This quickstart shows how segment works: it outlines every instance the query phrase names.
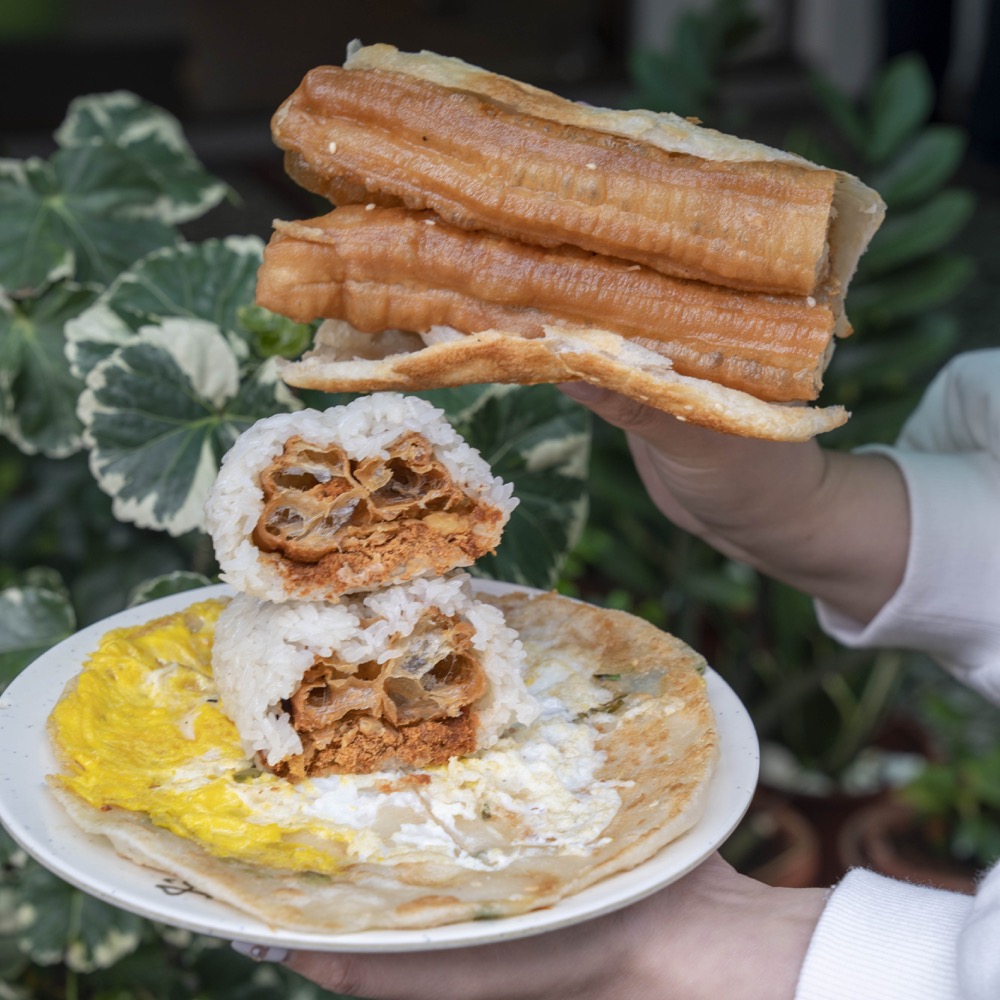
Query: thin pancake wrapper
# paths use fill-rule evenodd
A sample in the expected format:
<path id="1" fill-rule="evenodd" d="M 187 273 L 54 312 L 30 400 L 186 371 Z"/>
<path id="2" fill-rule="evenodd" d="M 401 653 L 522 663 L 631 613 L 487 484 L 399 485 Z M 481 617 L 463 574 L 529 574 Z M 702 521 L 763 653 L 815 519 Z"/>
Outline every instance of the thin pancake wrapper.
<path id="1" fill-rule="evenodd" d="M 313 861 L 308 871 L 274 867 L 223 857 L 152 823 L 146 814 L 87 799 L 87 768 L 115 766 L 122 758 L 91 747 L 83 763 L 64 754 L 65 772 L 51 784 L 84 830 L 109 837 L 118 851 L 137 862 L 183 877 L 194 886 L 274 926 L 294 930 L 339 932 L 369 928 L 417 928 L 482 917 L 500 917 L 546 906 L 605 877 L 640 864 L 693 826 L 702 812 L 717 755 L 717 735 L 702 676 L 703 660 L 680 641 L 627 614 L 593 608 L 555 595 L 515 595 L 494 599 L 525 645 L 531 689 L 547 708 L 538 722 L 511 732 L 490 749 L 439 768 L 300 782 L 292 787 L 315 817 L 326 795 L 345 795 L 324 782 L 353 782 L 337 816 L 354 815 L 353 836 L 325 837 L 320 854 L 315 853 L 316 832 L 297 835 Z M 281 799 L 281 779 L 265 773 L 253 782 L 234 780 L 230 786 L 263 811 Z M 80 716 L 71 691 L 53 717 L 52 731 L 58 749 L 61 725 Z M 586 772 L 576 751 L 593 744 L 595 771 Z M 96 742 L 115 739 L 97 727 L 89 729 Z M 553 775 L 550 785 L 532 785 L 542 773 Z M 284 849 L 297 836 L 286 832 L 281 838 Z"/>

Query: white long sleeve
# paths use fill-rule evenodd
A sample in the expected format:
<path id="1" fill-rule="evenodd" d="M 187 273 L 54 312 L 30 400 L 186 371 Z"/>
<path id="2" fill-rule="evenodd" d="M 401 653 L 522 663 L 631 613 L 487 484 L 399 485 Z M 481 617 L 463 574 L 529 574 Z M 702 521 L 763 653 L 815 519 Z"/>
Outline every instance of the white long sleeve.
<path id="1" fill-rule="evenodd" d="M 848 646 L 910 648 L 927 652 L 958 678 L 1000 705 L 1000 349 L 964 354 L 949 364 L 931 386 L 894 448 L 878 448 L 898 464 L 906 482 L 911 512 L 911 536 L 906 570 L 899 590 L 866 627 L 817 604 L 822 627 Z M 852 872 L 834 889 L 811 943 L 799 982 L 796 1000 L 998 1000 L 1000 996 L 1000 869 L 997 865 L 971 897 L 908 885 L 865 871 Z"/>
<path id="2" fill-rule="evenodd" d="M 844 878 L 828 901 L 808 951 L 795 1000 L 950 1000 L 959 996 L 956 956 L 959 938 L 971 907 L 972 897 L 910 885 L 858 868 Z"/>
<path id="3" fill-rule="evenodd" d="M 938 376 L 905 427 L 895 448 L 872 448 L 894 459 L 904 475 L 910 503 L 911 533 L 907 565 L 901 587 L 866 628 L 818 602 L 817 609 L 824 630 L 851 647 L 885 647 L 915 649 L 928 653 L 961 680 L 1000 705 L 1000 349 L 961 355 Z"/>

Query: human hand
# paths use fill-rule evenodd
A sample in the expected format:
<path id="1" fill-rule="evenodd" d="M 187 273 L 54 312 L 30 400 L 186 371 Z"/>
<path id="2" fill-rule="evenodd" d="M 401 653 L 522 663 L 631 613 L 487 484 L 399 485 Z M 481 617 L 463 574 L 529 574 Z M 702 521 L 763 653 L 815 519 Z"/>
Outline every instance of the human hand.
<path id="1" fill-rule="evenodd" d="M 738 873 L 716 855 L 676 883 L 620 911 L 578 925 L 505 943 L 436 951 L 389 954 L 356 954 L 293 952 L 283 957 L 285 965 L 327 989 L 345 995 L 384 1000 L 644 1000 L 664 997 L 673 1000 L 780 1000 L 792 997 L 805 952 L 824 903 L 825 889 L 773 889 Z"/>
<path id="2" fill-rule="evenodd" d="M 824 601 L 860 622 L 868 622 L 898 588 L 905 567 L 909 536 L 909 515 L 905 484 L 896 464 L 883 456 L 824 451 L 815 440 L 799 443 L 767 441 L 719 433 L 680 420 L 628 398 L 582 383 L 570 383 L 559 388 L 607 421 L 625 431 L 638 472 L 652 500 L 669 519 L 725 554 Z"/>

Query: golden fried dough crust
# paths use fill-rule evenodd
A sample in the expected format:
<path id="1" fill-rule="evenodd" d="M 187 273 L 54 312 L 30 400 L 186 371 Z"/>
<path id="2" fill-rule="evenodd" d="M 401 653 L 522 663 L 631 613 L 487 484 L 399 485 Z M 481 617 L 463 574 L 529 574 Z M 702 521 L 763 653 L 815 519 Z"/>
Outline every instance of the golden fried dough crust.
<path id="1" fill-rule="evenodd" d="M 849 416 L 842 406 L 815 408 L 795 405 L 817 397 L 835 338 L 851 333 L 843 301 L 861 255 L 885 216 L 880 196 L 854 176 L 666 112 L 594 107 L 434 52 L 405 53 L 390 45 L 351 43 L 343 68 L 321 67 L 310 73 L 273 116 L 272 131 L 291 177 L 341 207 L 370 206 L 369 224 L 386 208 L 431 211 L 444 223 L 477 235 L 437 268 L 418 262 L 404 274 L 378 246 L 350 251 L 344 276 L 330 280 L 322 273 L 336 255 L 322 225 L 280 224 L 262 273 L 261 297 L 277 311 L 309 318 L 327 316 L 311 351 L 281 369 L 287 384 L 331 392 L 415 391 L 475 383 L 531 384 L 584 380 L 713 429 L 776 440 L 803 440 L 842 424 Z M 485 232 L 525 248 L 491 274 L 495 257 L 475 273 L 455 277 L 474 244 L 481 263 L 488 258 Z M 728 304 L 710 297 L 711 287 L 724 291 Z M 554 301 L 557 286 L 569 290 L 564 300 Z M 541 248 L 556 262 L 530 256 Z M 289 270 L 301 266 L 306 277 L 299 281 Z"/>
<path id="2" fill-rule="evenodd" d="M 829 304 L 817 300 L 736 292 L 708 284 L 666 277 L 649 268 L 563 246 L 545 249 L 484 232 L 469 232 L 444 223 L 431 213 L 392 208 L 349 206 L 303 223 L 278 223 L 258 276 L 257 301 L 272 310 L 304 322 L 319 317 L 340 319 L 367 333 L 395 329 L 425 333 L 438 325 L 470 333 L 499 329 L 529 338 L 541 336 L 546 326 L 595 327 L 612 331 L 671 360 L 677 373 L 708 379 L 771 401 L 800 401 L 816 399 L 837 319 Z"/>
<path id="3" fill-rule="evenodd" d="M 829 231 L 837 173 L 789 162 L 719 162 L 682 153 L 669 152 L 643 142 L 514 110 L 491 98 L 384 69 L 352 70 L 324 65 L 311 71 L 274 117 L 271 130 L 278 145 L 286 151 L 286 169 L 297 182 L 339 204 L 354 202 L 401 203 L 413 209 L 430 208 L 452 224 L 469 229 L 483 229 L 549 247 L 568 242 L 587 250 L 637 262 L 665 274 L 743 289 L 780 294 L 811 295 L 827 276 Z"/>
<path id="4" fill-rule="evenodd" d="M 388 461 L 377 457 L 359 463 L 337 445 L 320 446 L 295 436 L 287 441 L 280 455 L 261 473 L 263 508 L 253 533 L 253 542 L 261 551 L 274 554 L 274 565 L 291 593 L 312 593 L 316 582 L 334 579 L 374 582 L 397 573 L 414 576 L 427 571 L 439 576 L 459 565 L 469 565 L 494 549 L 504 517 L 498 508 L 467 494 L 452 478 L 422 434 L 405 434 L 390 447 Z"/>
<path id="5" fill-rule="evenodd" d="M 303 751 L 268 769 L 291 780 L 334 773 L 364 773 L 395 768 L 417 768 L 446 763 L 452 757 L 477 750 L 477 720 L 473 705 L 487 690 L 487 679 L 473 644 L 474 627 L 466 622 L 452 620 L 433 609 L 424 615 L 411 635 L 387 661 L 346 665 L 332 657 L 318 660 L 304 675 L 300 686 L 284 704 L 292 723 L 302 740 Z M 263 753 L 258 759 L 267 767 Z"/>

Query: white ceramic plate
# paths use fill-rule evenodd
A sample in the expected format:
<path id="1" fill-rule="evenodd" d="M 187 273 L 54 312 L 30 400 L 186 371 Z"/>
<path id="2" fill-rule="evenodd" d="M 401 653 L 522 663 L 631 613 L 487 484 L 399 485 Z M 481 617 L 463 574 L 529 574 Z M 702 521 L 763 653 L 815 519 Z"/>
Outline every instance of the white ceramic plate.
<path id="1" fill-rule="evenodd" d="M 58 770 L 46 733 L 46 720 L 65 686 L 109 629 L 135 625 L 182 609 L 199 600 L 232 592 L 223 585 L 169 596 L 120 613 L 84 629 L 47 651 L 22 672 L 0 697 L 0 821 L 24 850 L 65 881 L 111 904 L 156 921 L 210 935 L 293 948 L 338 951 L 403 951 L 448 948 L 510 939 L 562 927 L 618 909 L 645 896 L 692 870 L 728 838 L 747 809 L 757 781 L 759 760 L 758 741 L 747 712 L 729 686 L 711 669 L 707 675 L 708 692 L 720 735 L 720 761 L 710 787 L 706 811 L 696 826 L 643 864 L 594 885 L 548 908 L 491 921 L 471 921 L 418 930 L 376 930 L 330 935 L 281 931 L 212 899 L 187 882 L 121 859 L 105 839 L 84 834 L 68 819 L 47 789 L 44 776 Z M 484 582 L 481 589 L 496 592 L 518 588 Z"/>

